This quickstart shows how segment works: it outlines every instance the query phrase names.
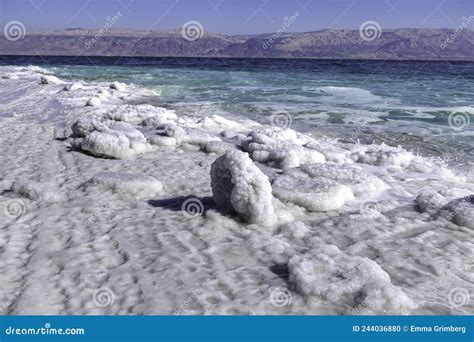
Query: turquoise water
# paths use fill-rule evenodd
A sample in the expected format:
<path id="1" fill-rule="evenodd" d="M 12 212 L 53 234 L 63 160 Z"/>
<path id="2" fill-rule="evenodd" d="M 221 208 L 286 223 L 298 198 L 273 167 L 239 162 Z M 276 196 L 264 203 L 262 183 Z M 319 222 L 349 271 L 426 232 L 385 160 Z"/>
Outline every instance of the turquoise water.
<path id="1" fill-rule="evenodd" d="M 317 135 L 326 135 L 349 141 L 386 143 L 390 145 L 401 145 L 422 154 L 444 158 L 450 164 L 465 165 L 474 164 L 474 63 L 345 61 L 269 60 L 157 59 L 130 59 L 121 60 L 88 59 L 87 63 L 67 63 L 63 60 L 55 60 L 53 64 L 39 65 L 49 68 L 60 77 L 73 80 L 100 81 L 117 80 L 153 89 L 159 92 L 160 96 L 140 98 L 138 102 L 153 104 L 176 110 L 180 114 L 204 115 L 217 114 L 231 118 L 243 117 L 269 124 L 278 116 L 283 119 L 283 124 L 295 129 Z"/>

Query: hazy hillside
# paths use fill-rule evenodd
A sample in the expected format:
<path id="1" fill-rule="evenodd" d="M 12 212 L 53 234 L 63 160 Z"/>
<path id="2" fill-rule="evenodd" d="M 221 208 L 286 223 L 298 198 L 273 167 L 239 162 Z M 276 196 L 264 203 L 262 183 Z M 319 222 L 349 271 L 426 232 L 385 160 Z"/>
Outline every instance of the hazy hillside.
<path id="1" fill-rule="evenodd" d="M 148 31 L 112 30 L 102 34 L 96 30 L 73 29 L 69 30 L 26 34 L 24 38 L 16 41 L 7 40 L 4 36 L 0 36 L 0 55 L 70 55 L 139 56 L 205 56 L 228 57 L 285 57 L 308 58 L 350 58 L 373 59 L 439 59 L 474 60 L 474 32 L 470 30 L 458 31 L 447 29 L 406 29 L 384 30 L 378 38 L 368 41 L 362 39 L 358 30 L 325 30 L 301 33 L 266 34 L 251 36 L 232 36 L 204 33 L 202 37 L 195 41 L 188 41 L 183 38 L 180 30 L 166 31 Z"/>

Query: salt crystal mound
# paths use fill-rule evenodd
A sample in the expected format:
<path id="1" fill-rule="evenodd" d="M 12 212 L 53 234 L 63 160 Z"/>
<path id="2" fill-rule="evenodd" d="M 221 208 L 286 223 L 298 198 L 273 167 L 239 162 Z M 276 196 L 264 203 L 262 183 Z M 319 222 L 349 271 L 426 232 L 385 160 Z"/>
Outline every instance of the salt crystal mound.
<path id="1" fill-rule="evenodd" d="M 101 104 L 102 103 L 100 99 L 96 97 L 95 97 L 88 99 L 85 105 L 85 106 L 92 107 L 99 107 Z"/>
<path id="2" fill-rule="evenodd" d="M 43 84 L 60 84 L 65 83 L 59 79 L 55 76 L 49 75 L 42 75 L 40 78 L 40 83 Z"/>
<path id="3" fill-rule="evenodd" d="M 352 160 L 350 158 L 350 151 L 337 146 L 341 144 L 337 141 L 332 139 L 321 137 L 321 140 L 311 140 L 303 146 L 309 149 L 315 150 L 323 154 L 327 161 L 342 164 L 347 163 Z"/>
<path id="4" fill-rule="evenodd" d="M 2 79 L 18 80 L 19 78 L 19 76 L 17 74 L 13 73 L 7 73 L 9 74 L 2 75 Z"/>
<path id="5" fill-rule="evenodd" d="M 74 91 L 79 90 L 84 88 L 84 85 L 80 82 L 73 82 L 75 83 L 67 84 L 63 87 L 64 92 L 65 91 Z"/>
<path id="6" fill-rule="evenodd" d="M 467 196 L 463 198 L 459 198 L 452 201 L 447 204 L 440 209 L 439 216 L 444 218 L 450 220 L 459 225 L 474 229 L 474 193 L 473 195 Z"/>
<path id="7" fill-rule="evenodd" d="M 155 145 L 170 146 L 186 144 L 202 146 L 211 141 L 221 141 L 218 135 L 198 128 L 189 127 L 177 124 L 164 124 L 156 127 L 155 135 L 149 138 L 149 142 Z"/>
<path id="8" fill-rule="evenodd" d="M 221 141 L 211 141 L 202 145 L 202 151 L 207 153 L 224 154 L 229 151 L 235 149 L 235 146 L 231 144 Z"/>
<path id="9" fill-rule="evenodd" d="M 330 302 L 342 310 L 342 314 L 409 314 L 417 305 L 407 296 L 401 288 L 392 284 L 390 277 L 375 261 L 364 257 L 354 256 L 343 253 L 336 246 L 320 243 L 310 252 L 294 255 L 288 263 L 289 279 L 302 294 L 309 296 L 317 296 Z"/>
<path id="10" fill-rule="evenodd" d="M 269 127 L 250 132 L 247 140 L 243 141 L 241 145 L 242 149 L 250 153 L 251 158 L 255 161 L 263 163 L 271 163 L 280 168 L 284 169 L 297 167 L 304 163 L 322 163 L 326 161 L 324 155 L 317 151 L 302 146 L 311 141 L 311 138 L 296 132 L 290 129 L 282 129 L 275 127 Z"/>
<path id="11" fill-rule="evenodd" d="M 265 226 L 272 226 L 277 222 L 272 203 L 272 189 L 268 179 L 251 160 L 246 153 L 236 150 L 232 150 L 215 160 L 211 167 L 211 183 L 213 196 L 217 206 L 227 212 L 235 213 L 245 221 L 250 223 L 254 223 Z"/>
<path id="12" fill-rule="evenodd" d="M 177 116 L 173 111 L 163 108 L 150 105 L 123 105 L 115 107 L 115 109 L 105 115 L 109 119 L 117 121 L 122 121 L 133 124 L 143 124 L 146 119 L 147 121 L 147 125 L 156 125 L 175 122 L 177 120 Z"/>
<path id="13" fill-rule="evenodd" d="M 218 115 L 210 115 L 212 116 L 207 116 L 197 121 L 201 128 L 212 131 L 216 132 L 220 132 L 224 130 L 232 130 L 238 132 L 245 132 L 252 128 L 262 127 L 260 124 L 254 121 L 246 119 L 247 120 L 242 120 L 238 121 L 230 120 Z"/>
<path id="14" fill-rule="evenodd" d="M 96 119 L 80 118 L 71 128 L 75 136 L 82 138 L 78 146 L 83 150 L 89 152 L 97 156 L 104 156 L 121 159 L 130 157 L 150 151 L 151 147 L 147 142 L 145 136 L 139 131 L 132 126 L 124 122 L 104 121 Z"/>
<path id="15" fill-rule="evenodd" d="M 131 196 L 140 199 L 154 198 L 162 192 L 163 187 L 161 182 L 155 178 L 144 174 L 111 172 L 104 172 L 102 173 L 98 173 L 85 184 L 86 189 L 92 186 L 102 189 L 106 189 L 118 194 Z"/>
<path id="16" fill-rule="evenodd" d="M 350 147 L 351 155 L 351 159 L 358 163 L 361 163 L 379 166 L 389 166 L 403 168 L 408 167 L 414 158 L 414 155 L 410 152 L 400 147 L 393 147 L 382 144 L 380 145 L 367 145 L 357 144 Z"/>
<path id="17" fill-rule="evenodd" d="M 438 192 L 424 192 L 419 194 L 416 198 L 416 203 L 421 212 L 436 213 L 448 200 Z"/>
<path id="18" fill-rule="evenodd" d="M 122 92 L 126 90 L 127 89 L 127 85 L 124 83 L 120 83 L 122 82 L 114 81 L 116 82 L 112 82 L 109 86 L 110 89 L 116 90 Z"/>
<path id="19" fill-rule="evenodd" d="M 322 164 L 305 164 L 300 167 L 300 169 L 311 177 L 310 178 L 331 180 L 339 184 L 345 185 L 351 189 L 355 196 L 366 198 L 376 197 L 389 187 L 386 183 L 376 176 L 364 171 L 362 168 L 355 165 L 342 165 L 326 163 Z"/>
<path id="20" fill-rule="evenodd" d="M 55 203 L 60 202 L 62 198 L 57 188 L 54 184 L 23 180 L 15 180 L 11 186 L 10 191 L 22 197 L 29 199 L 33 201 L 37 201 L 45 203 Z"/>
<path id="21" fill-rule="evenodd" d="M 351 189 L 347 186 L 328 179 L 315 179 L 308 176 L 297 170 L 289 170 L 281 175 L 276 177 L 272 184 L 273 191 L 273 195 L 277 198 L 286 203 L 290 202 L 302 207 L 311 212 L 322 212 L 334 210 L 338 210 L 346 204 L 354 199 L 354 195 Z"/>

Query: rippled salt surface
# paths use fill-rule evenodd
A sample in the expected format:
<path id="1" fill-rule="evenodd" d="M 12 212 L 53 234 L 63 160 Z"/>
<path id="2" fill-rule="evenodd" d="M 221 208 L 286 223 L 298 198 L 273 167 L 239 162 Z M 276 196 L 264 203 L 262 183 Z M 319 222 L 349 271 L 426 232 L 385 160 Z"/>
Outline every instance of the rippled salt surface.
<path id="1" fill-rule="evenodd" d="M 442 160 L 402 148 L 380 144 L 362 144 L 319 134 L 313 136 L 248 120 L 246 116 L 230 119 L 203 112 L 193 116 L 142 102 L 147 98 L 161 99 L 156 90 L 126 83 L 92 82 L 55 78 L 42 68 L 1 67 L 0 91 L 3 102 L 0 112 L 1 131 L 0 198 L 2 203 L 0 237 L 1 311 L 13 314 L 420 314 L 473 314 L 473 185 L 469 172 L 448 167 Z M 320 91 L 338 94 L 347 90 L 327 88 Z M 369 93 L 359 91 L 361 102 L 368 101 Z"/>

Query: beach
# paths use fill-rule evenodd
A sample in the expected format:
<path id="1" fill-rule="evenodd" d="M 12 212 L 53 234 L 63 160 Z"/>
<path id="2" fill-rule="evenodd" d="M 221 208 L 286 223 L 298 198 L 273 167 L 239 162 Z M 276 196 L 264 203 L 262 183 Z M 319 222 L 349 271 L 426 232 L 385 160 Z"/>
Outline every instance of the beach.
<path id="1" fill-rule="evenodd" d="M 205 314 L 271 315 L 276 314 L 474 314 L 474 256 L 474 180 L 471 157 L 460 153 L 449 159 L 438 158 L 455 147 L 445 143 L 446 152 L 429 140 L 411 150 L 418 139 L 407 141 L 396 127 L 386 128 L 395 139 L 385 142 L 363 134 L 394 104 L 355 88 L 318 84 L 331 107 L 320 115 L 325 118 L 346 105 L 348 90 L 353 103 L 374 101 L 375 112 L 357 112 L 365 120 L 351 132 L 328 130 L 326 124 L 309 130 L 308 115 L 291 116 L 293 103 L 276 111 L 270 120 L 228 114 L 233 108 L 221 94 L 215 95 L 229 112 L 208 111 L 202 102 L 195 111 L 179 110 L 189 97 L 174 106 L 160 106 L 168 91 L 129 82 L 123 79 L 97 80 L 77 77 L 78 70 L 27 66 L 0 66 L 0 157 L 0 240 L 1 314 L 26 315 L 65 315 L 116 314 L 120 315 Z M 452 138 L 472 154 L 472 126 Z M 452 113 L 462 112 L 465 119 L 472 116 L 463 102 Z M 424 121 L 431 110 L 423 110 L 411 109 Z M 337 122 L 352 123 L 352 118 L 336 116 Z M 427 126 L 426 131 L 440 132 L 439 126 Z"/>

